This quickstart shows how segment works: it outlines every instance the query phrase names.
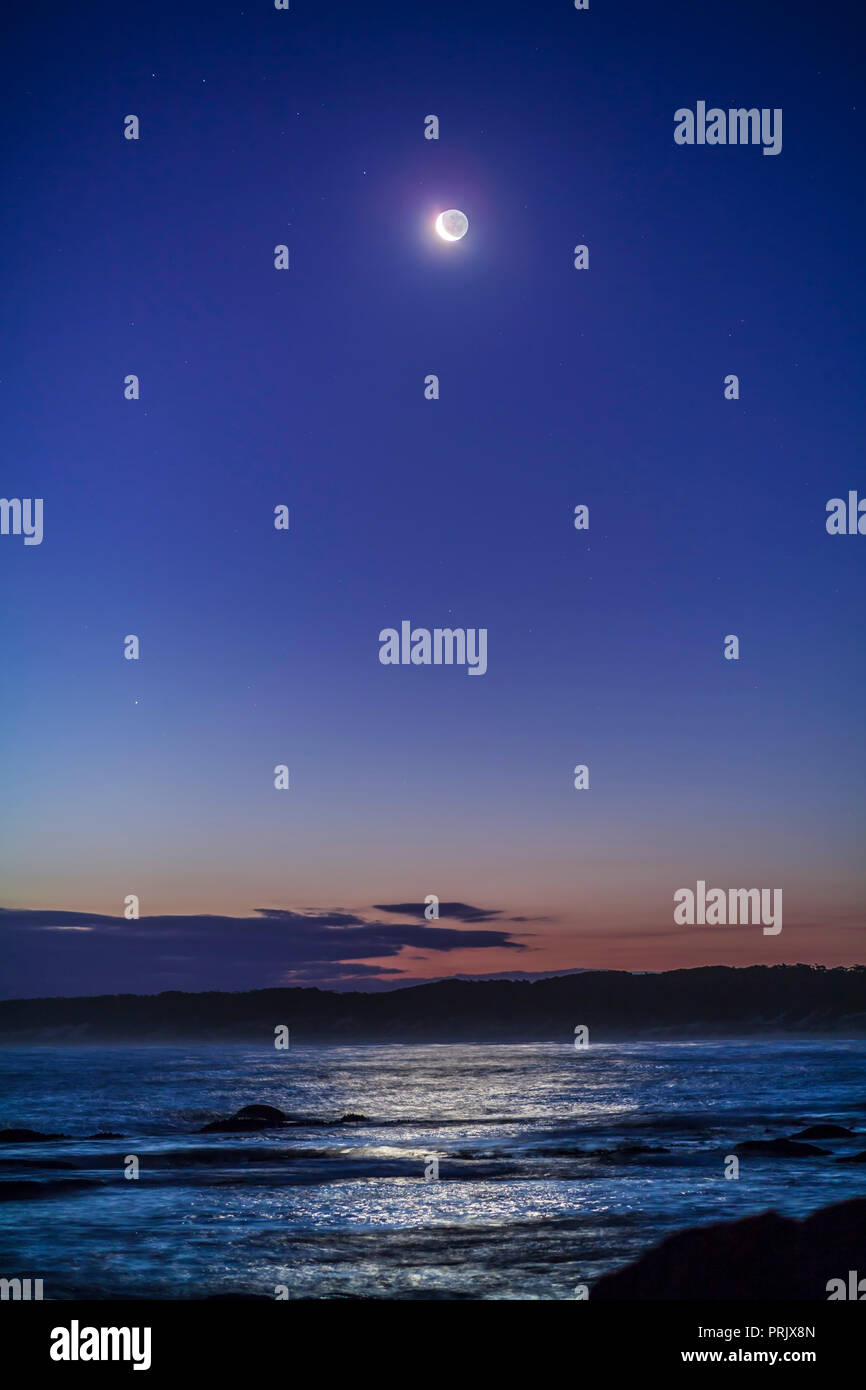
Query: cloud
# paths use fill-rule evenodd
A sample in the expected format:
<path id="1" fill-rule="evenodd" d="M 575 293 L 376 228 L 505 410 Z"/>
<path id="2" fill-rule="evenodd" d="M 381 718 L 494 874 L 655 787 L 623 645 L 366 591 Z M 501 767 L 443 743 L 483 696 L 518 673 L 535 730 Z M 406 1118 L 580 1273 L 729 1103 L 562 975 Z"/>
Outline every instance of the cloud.
<path id="1" fill-rule="evenodd" d="M 474 908 L 467 902 L 440 902 L 439 907 L 439 917 L 454 917 L 459 922 L 493 922 L 494 917 L 502 917 L 502 908 Z M 417 917 L 424 918 L 425 902 L 375 902 L 373 906 L 374 912 L 387 912 L 400 917 Z M 520 917 L 520 922 L 525 922 L 525 917 Z"/>
<path id="2" fill-rule="evenodd" d="M 49 925 L 34 928 L 35 930 L 48 931 L 90 932 L 95 929 L 91 926 L 71 925 Z"/>
<path id="3" fill-rule="evenodd" d="M 331 926 L 340 926 L 359 925 L 363 924 L 365 919 L 343 909 L 325 910 L 307 910 L 300 912 L 288 909 L 262 908 L 255 908 L 256 913 L 269 918 L 286 922 L 296 922 L 321 921 Z"/>
<path id="4" fill-rule="evenodd" d="M 240 918 L 212 914 L 151 916 L 134 919 L 64 910 L 0 910 L 0 954 L 4 961 L 4 997 L 15 997 L 179 990 L 239 990 L 295 983 L 328 986 L 402 975 L 402 967 L 371 963 L 397 958 L 406 949 L 444 954 L 469 949 L 526 950 L 508 931 L 477 927 L 449 927 L 436 922 L 382 923 L 343 909 L 321 912 L 258 908 L 252 916 Z M 51 950 L 46 952 L 45 931 L 53 932 Z"/>

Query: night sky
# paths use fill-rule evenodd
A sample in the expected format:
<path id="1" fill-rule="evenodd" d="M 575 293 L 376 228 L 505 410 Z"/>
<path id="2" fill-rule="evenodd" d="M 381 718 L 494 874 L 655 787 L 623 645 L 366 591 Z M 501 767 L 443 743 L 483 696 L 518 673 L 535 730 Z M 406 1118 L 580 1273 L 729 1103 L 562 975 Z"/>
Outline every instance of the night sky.
<path id="1" fill-rule="evenodd" d="M 43 544 L 1 535 L 3 995 L 228 988 L 590 967 L 657 970 L 704 963 L 862 962 L 864 717 L 863 536 L 828 536 L 826 502 L 865 487 L 861 16 L 804 3 L 646 4 L 640 0 L 438 3 L 160 3 L 15 6 L 2 62 L 5 99 L 1 373 L 5 498 L 44 498 Z M 674 926 L 673 892 L 696 883 L 784 889 L 784 928 Z M 675 145 L 673 112 L 697 105 L 783 109 L 783 150 Z M 415 625 L 487 629 L 488 669 L 381 665 L 379 631 Z M 432 233 L 438 211 L 464 209 L 469 235 L 448 245 Z M 445 904 L 438 922 L 423 920 L 426 894 Z M 574 765 L 589 766 L 590 789 L 574 790 Z M 140 400 L 123 399 L 127 374 L 140 376 Z M 140 921 L 123 919 L 128 894 L 140 896 Z M 726 635 L 740 636 L 740 660 L 723 658 Z M 127 634 L 139 636 L 140 660 L 123 659 Z M 589 270 L 574 269 L 575 245 L 589 246 Z M 290 529 L 274 530 L 276 505 L 290 508 Z M 740 399 L 724 399 L 727 374 L 739 375 Z M 576 505 L 589 506 L 589 530 L 574 530 Z M 126 115 L 139 116 L 140 139 L 124 139 Z M 427 115 L 439 116 L 439 140 L 423 138 Z M 289 246 L 290 269 L 273 267 L 278 244 Z M 429 373 L 440 377 L 440 399 L 424 398 Z M 279 764 L 290 768 L 289 790 L 274 789 Z"/>

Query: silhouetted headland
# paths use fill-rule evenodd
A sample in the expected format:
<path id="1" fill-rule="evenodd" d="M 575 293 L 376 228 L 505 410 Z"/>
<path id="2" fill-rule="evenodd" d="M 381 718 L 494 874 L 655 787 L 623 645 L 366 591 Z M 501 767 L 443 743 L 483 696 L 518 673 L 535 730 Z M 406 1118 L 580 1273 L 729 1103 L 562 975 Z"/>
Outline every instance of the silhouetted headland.
<path id="1" fill-rule="evenodd" d="M 795 1035 L 866 1035 L 866 967 L 834 968 L 778 965 L 737 968 L 718 966 L 654 973 L 591 971 L 535 981 L 443 981 L 379 993 L 331 992 L 314 988 L 277 988 L 245 991 L 0 1000 L 0 1044 L 166 1043 L 176 1041 L 273 1041 L 275 1027 L 288 1026 L 292 1043 L 417 1043 L 568 1041 L 580 1024 L 589 1028 L 589 1042 Z"/>

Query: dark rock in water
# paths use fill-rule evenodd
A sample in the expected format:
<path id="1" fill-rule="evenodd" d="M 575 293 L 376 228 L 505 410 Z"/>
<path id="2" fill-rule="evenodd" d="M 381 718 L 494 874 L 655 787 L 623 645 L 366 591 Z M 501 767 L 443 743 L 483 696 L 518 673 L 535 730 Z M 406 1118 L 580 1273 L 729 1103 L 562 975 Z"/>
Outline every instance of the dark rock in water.
<path id="1" fill-rule="evenodd" d="M 859 1153 L 851 1155 L 844 1155 L 836 1159 L 837 1162 L 846 1163 L 866 1163 L 866 1150 Z"/>
<path id="2" fill-rule="evenodd" d="M 109 1131 L 102 1131 L 86 1136 L 89 1139 L 117 1139 L 125 1137 L 123 1134 Z"/>
<path id="3" fill-rule="evenodd" d="M 337 1120 L 307 1117 L 285 1113 L 272 1106 L 255 1104 L 244 1107 L 229 1118 L 216 1120 L 206 1125 L 198 1132 L 203 1133 L 225 1132 L 230 1133 L 256 1132 L 267 1129 L 289 1125 L 302 1124 L 307 1127 L 325 1126 L 355 1122 L 368 1122 L 366 1115 L 347 1113 Z"/>
<path id="4" fill-rule="evenodd" d="M 849 1137 L 856 1133 L 847 1127 L 829 1124 L 817 1124 L 809 1127 L 791 1136 L 791 1140 L 818 1139 L 827 1139 Z"/>
<path id="5" fill-rule="evenodd" d="M 202 1127 L 198 1132 L 203 1134 L 223 1132 L 230 1133 L 241 1133 L 258 1132 L 273 1127 L 268 1122 L 259 1120 L 235 1117 L 213 1121 Z"/>
<path id="6" fill-rule="evenodd" d="M 862 1269 L 866 1237 L 866 1199 L 855 1199 L 822 1209 L 802 1221 L 785 1218 L 772 1211 L 756 1217 L 690 1229 L 669 1237 L 628 1267 L 600 1278 L 591 1291 L 590 1300 L 827 1300 L 830 1280 L 847 1280 L 849 1270 Z"/>
<path id="7" fill-rule="evenodd" d="M 273 1106 L 253 1104 L 242 1108 L 229 1118 L 216 1120 L 205 1125 L 199 1133 L 224 1132 L 234 1133 L 255 1132 L 270 1128 L 278 1127 L 294 1122 L 296 1117 L 288 1115 Z"/>
<path id="8" fill-rule="evenodd" d="M 49 1134 L 25 1128 L 11 1128 L 0 1130 L 0 1143 L 15 1143 L 38 1142 L 52 1140 L 68 1137 L 60 1134 Z"/>
<path id="9" fill-rule="evenodd" d="M 277 1108 L 269 1105 L 259 1104 L 253 1104 L 238 1110 L 232 1118 L 258 1120 L 271 1125 L 281 1124 L 288 1119 L 292 1118 Z"/>
<path id="10" fill-rule="evenodd" d="M 758 1155 L 786 1157 L 796 1157 L 817 1156 L 829 1154 L 829 1150 L 811 1144 L 799 1143 L 787 1138 L 778 1138 L 774 1140 L 760 1140 L 746 1141 L 734 1147 L 736 1153 L 747 1152 Z"/>

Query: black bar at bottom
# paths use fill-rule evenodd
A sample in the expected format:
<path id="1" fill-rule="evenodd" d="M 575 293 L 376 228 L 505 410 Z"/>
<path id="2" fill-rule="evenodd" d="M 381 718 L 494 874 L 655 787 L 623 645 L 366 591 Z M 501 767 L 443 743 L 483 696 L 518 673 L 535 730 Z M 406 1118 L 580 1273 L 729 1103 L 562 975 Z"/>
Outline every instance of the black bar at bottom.
<path id="1" fill-rule="evenodd" d="M 183 1373 L 278 1374 L 307 1377 L 307 1372 L 357 1375 L 365 1367 L 372 1374 L 458 1376 L 465 1381 L 468 1361 L 485 1370 L 502 1360 L 514 1372 L 535 1364 L 537 1373 L 562 1374 L 566 1366 L 604 1374 L 665 1372 L 674 1368 L 761 1366 L 773 1369 L 801 1366 L 826 1376 L 856 1367 L 862 1349 L 866 1310 L 847 1302 L 746 1303 L 576 1302 L 571 1311 L 536 1308 L 521 1315 L 512 1303 L 481 1302 L 446 1313 L 441 1300 L 413 1300 L 398 1307 L 390 1300 L 216 1300 L 200 1301 L 0 1302 L 4 1363 L 19 1362 L 22 1373 L 41 1372 L 56 1377 L 137 1374 L 159 1383 Z M 72 1358 L 54 1360 L 51 1348 Z M 88 1359 L 92 1350 L 107 1359 Z"/>

